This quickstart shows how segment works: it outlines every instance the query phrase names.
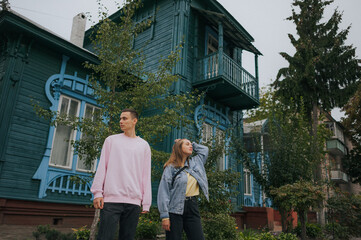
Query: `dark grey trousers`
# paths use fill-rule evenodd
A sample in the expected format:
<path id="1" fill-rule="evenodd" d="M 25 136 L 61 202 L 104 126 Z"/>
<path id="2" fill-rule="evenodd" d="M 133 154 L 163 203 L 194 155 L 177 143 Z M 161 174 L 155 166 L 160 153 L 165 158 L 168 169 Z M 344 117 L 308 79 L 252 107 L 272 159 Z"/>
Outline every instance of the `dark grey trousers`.
<path id="1" fill-rule="evenodd" d="M 118 240 L 133 240 L 135 236 L 136 228 L 138 223 L 140 211 L 140 206 L 131 204 L 123 203 L 104 203 L 104 207 L 100 213 L 100 221 L 98 234 L 97 239 L 100 240 L 114 240 L 114 236 L 117 229 L 119 223 L 119 233 Z"/>
<path id="2" fill-rule="evenodd" d="M 195 197 L 185 201 L 184 211 L 182 215 L 170 213 L 169 215 L 170 219 L 170 231 L 166 231 L 166 240 L 182 240 L 182 233 L 184 229 L 188 240 L 204 240 L 204 236 L 201 223 L 201 220 L 198 207 L 197 199 Z"/>

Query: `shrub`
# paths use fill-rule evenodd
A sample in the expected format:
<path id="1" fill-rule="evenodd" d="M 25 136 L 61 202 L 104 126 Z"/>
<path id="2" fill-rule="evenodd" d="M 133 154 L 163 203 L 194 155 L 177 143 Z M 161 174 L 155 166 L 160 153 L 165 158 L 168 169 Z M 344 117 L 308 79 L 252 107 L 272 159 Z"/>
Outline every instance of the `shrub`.
<path id="1" fill-rule="evenodd" d="M 270 232 L 264 232 L 259 235 L 259 240 L 275 240 L 277 239 L 275 235 Z"/>
<path id="2" fill-rule="evenodd" d="M 229 239 L 234 240 L 238 239 L 239 235 L 237 230 L 238 228 L 235 223 L 235 219 L 228 214 L 213 214 L 209 213 L 204 215 L 202 219 L 203 223 L 203 228 L 205 236 L 207 240 L 222 240 Z"/>
<path id="3" fill-rule="evenodd" d="M 318 224 L 306 223 L 306 234 L 309 238 L 314 239 L 322 237 L 323 234 L 321 226 Z M 294 230 L 293 230 L 296 235 L 299 236 L 301 235 L 301 227 L 300 222 Z"/>
<path id="4" fill-rule="evenodd" d="M 346 229 L 347 229 L 349 234 L 355 236 L 361 236 L 361 196 L 356 195 L 343 192 L 336 191 L 336 194 L 327 200 L 327 207 L 329 210 L 329 222 L 337 222 Z"/>
<path id="5" fill-rule="evenodd" d="M 57 230 L 53 229 L 51 229 L 49 225 L 39 225 L 36 232 L 33 232 L 33 236 L 38 240 L 40 239 L 41 235 L 45 235 L 45 238 L 48 240 L 76 240 L 76 237 L 72 233 L 64 234 Z"/>
<path id="6" fill-rule="evenodd" d="M 156 239 L 157 234 L 158 234 L 160 229 L 160 225 L 159 221 L 153 221 L 143 216 L 142 215 L 139 219 L 138 225 L 136 231 L 136 239 Z"/>
<path id="7" fill-rule="evenodd" d="M 282 232 L 281 234 L 277 236 L 277 240 L 298 240 L 298 239 L 297 235 L 290 233 L 286 233 Z"/>
<path id="8" fill-rule="evenodd" d="M 76 238 L 76 240 L 88 240 L 90 236 L 90 229 L 87 229 L 87 226 L 84 226 L 78 229 L 72 229 Z"/>
<path id="9" fill-rule="evenodd" d="M 334 223 L 329 223 L 324 226 L 325 235 L 332 236 L 332 239 L 346 240 L 350 239 L 350 236 L 348 228 L 343 226 L 336 222 L 332 222 Z"/>

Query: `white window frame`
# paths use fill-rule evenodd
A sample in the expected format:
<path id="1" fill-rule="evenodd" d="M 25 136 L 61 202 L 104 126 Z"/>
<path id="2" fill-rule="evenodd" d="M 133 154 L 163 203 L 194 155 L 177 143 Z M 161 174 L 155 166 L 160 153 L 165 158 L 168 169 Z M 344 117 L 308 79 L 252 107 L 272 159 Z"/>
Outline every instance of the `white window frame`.
<path id="1" fill-rule="evenodd" d="M 245 167 L 243 171 L 244 191 L 244 195 L 247 196 L 252 196 L 252 179 L 250 170 L 246 168 Z"/>
<path id="2" fill-rule="evenodd" d="M 54 133 L 54 134 L 52 142 L 52 146 L 49 161 L 49 166 L 66 169 L 72 169 L 73 160 L 74 154 L 74 149 L 71 145 L 71 141 L 73 141 L 76 139 L 77 131 L 78 130 L 71 130 L 73 131 L 72 135 L 72 139 L 71 140 L 70 138 L 68 143 L 70 147 L 70 154 L 68 153 L 69 154 L 68 165 L 60 165 L 53 163 L 52 162 L 52 156 L 54 149 L 54 144 L 56 137 L 57 132 L 56 127 Z M 60 95 L 59 102 L 58 111 L 60 115 L 60 113 L 63 99 L 65 98 L 69 100 L 69 104 L 72 101 L 74 101 L 78 103 L 75 117 L 79 117 L 79 115 L 81 103 L 80 101 L 71 97 L 64 95 Z M 67 115 L 69 112 L 70 108 L 70 104 L 69 105 L 67 111 Z"/>
<path id="3" fill-rule="evenodd" d="M 97 159 L 94 159 L 92 164 L 91 169 L 83 169 L 79 167 L 80 158 L 78 154 L 76 161 L 76 171 L 81 172 L 92 172 L 96 170 L 96 163 Z M 100 108 L 95 106 L 91 104 L 86 103 L 85 106 L 84 111 L 82 115 L 83 118 L 86 118 L 86 113 L 87 107 L 91 107 L 92 108 L 92 112 L 91 116 L 93 121 L 94 121 L 94 112 L 96 109 L 100 111 Z M 81 133 L 80 140 L 83 136 L 83 133 Z"/>

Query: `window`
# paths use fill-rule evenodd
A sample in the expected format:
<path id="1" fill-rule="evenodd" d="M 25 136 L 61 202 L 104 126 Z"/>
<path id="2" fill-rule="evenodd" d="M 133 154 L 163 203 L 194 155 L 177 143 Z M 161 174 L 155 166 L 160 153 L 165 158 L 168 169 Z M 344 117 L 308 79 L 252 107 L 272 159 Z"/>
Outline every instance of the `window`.
<path id="1" fill-rule="evenodd" d="M 211 54 L 218 51 L 218 41 L 213 35 L 209 34 L 208 33 L 207 48 L 207 55 Z"/>
<path id="2" fill-rule="evenodd" d="M 251 182 L 251 174 L 249 170 L 248 169 L 244 169 L 243 174 L 244 172 L 243 177 L 244 191 L 244 195 L 252 195 Z"/>
<path id="3" fill-rule="evenodd" d="M 79 137 L 83 138 L 89 138 L 89 136 L 82 134 L 77 134 L 77 131 L 70 126 L 66 125 L 57 125 L 55 129 L 52 148 L 49 166 L 51 166 L 72 169 L 73 155 L 74 150 L 71 143 L 71 141 L 79 140 Z M 94 120 L 100 116 L 100 109 L 92 105 L 83 103 L 85 106 L 85 111 L 81 112 L 80 111 L 81 102 L 72 98 L 62 95 L 61 96 L 59 102 L 59 112 L 61 115 L 65 115 L 69 118 L 79 117 L 83 116 L 88 119 Z M 85 171 L 92 171 L 95 164 L 92 164 L 92 167 L 85 164 L 86 155 L 83 155 L 81 159 L 78 156 L 78 160 L 76 164 L 76 170 Z"/>
<path id="4" fill-rule="evenodd" d="M 220 144 L 224 145 L 225 144 L 224 139 L 225 141 L 225 133 L 224 131 L 209 124 L 205 123 L 203 123 L 202 134 L 202 142 L 207 143 L 213 139 L 214 133 L 215 131 L 215 139 L 214 139 L 218 145 Z M 225 164 L 226 158 L 224 150 L 223 153 L 217 160 L 218 169 L 221 170 L 225 170 L 226 168 Z"/>
<path id="5" fill-rule="evenodd" d="M 86 104 L 84 116 L 84 118 L 89 119 L 93 121 L 100 117 L 100 109 L 89 104 Z M 92 164 L 90 165 L 88 165 L 85 163 L 86 155 L 83 155 L 82 158 L 78 158 L 77 166 L 77 170 L 84 171 L 90 171 L 94 170 L 95 166 L 95 163 L 96 159 L 94 159 Z M 81 138 L 84 139 L 88 139 L 91 137 L 89 136 L 88 136 L 84 133 L 83 132 Z"/>
<path id="6" fill-rule="evenodd" d="M 71 167 L 73 153 L 73 149 L 71 145 L 71 141 L 75 139 L 76 132 L 71 126 L 63 125 L 58 125 L 55 130 L 52 149 L 50 160 L 50 165 L 69 168 Z M 79 110 L 80 102 L 78 101 L 62 95 L 60 99 L 59 113 L 62 115 L 66 115 L 69 117 L 79 117 Z"/>
<path id="7" fill-rule="evenodd" d="M 204 143 L 208 143 L 212 138 L 213 134 L 213 130 L 211 125 L 204 123 L 203 122 L 202 135 L 202 140 Z"/>

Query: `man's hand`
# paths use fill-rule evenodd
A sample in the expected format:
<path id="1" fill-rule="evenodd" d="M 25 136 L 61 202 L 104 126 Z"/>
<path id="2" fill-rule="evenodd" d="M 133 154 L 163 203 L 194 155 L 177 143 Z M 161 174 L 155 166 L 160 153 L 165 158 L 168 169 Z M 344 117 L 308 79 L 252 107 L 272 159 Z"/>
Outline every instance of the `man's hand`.
<path id="1" fill-rule="evenodd" d="M 93 201 L 94 208 L 99 209 L 103 209 L 104 205 L 104 202 L 103 197 L 98 197 L 100 198 L 95 198 Z"/>
<path id="2" fill-rule="evenodd" d="M 170 219 L 163 219 L 162 222 L 162 228 L 167 231 L 170 231 Z"/>

